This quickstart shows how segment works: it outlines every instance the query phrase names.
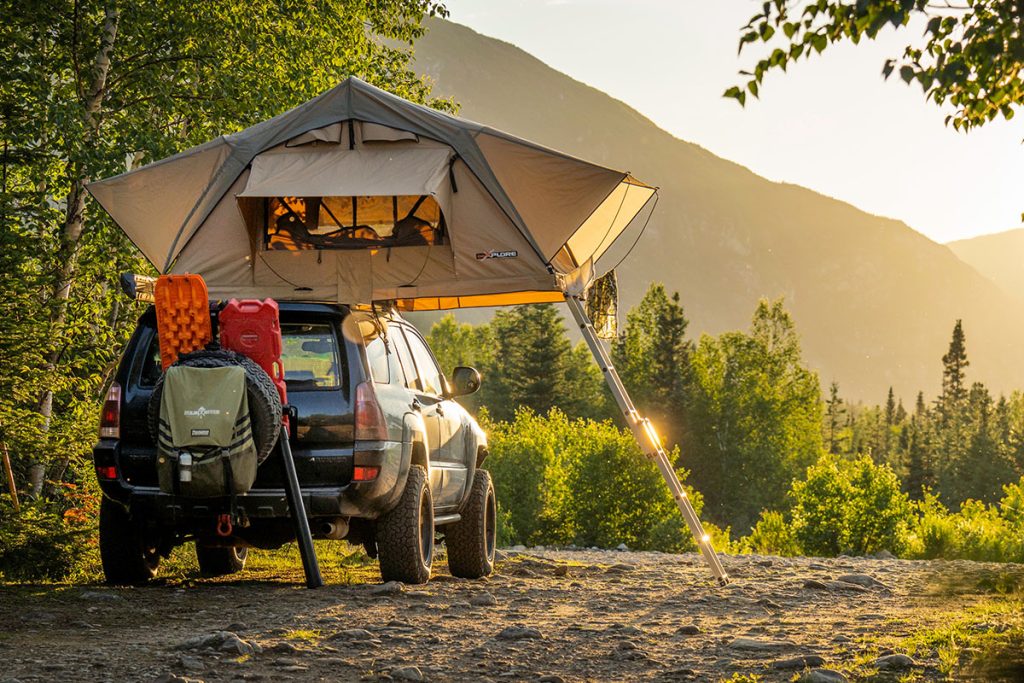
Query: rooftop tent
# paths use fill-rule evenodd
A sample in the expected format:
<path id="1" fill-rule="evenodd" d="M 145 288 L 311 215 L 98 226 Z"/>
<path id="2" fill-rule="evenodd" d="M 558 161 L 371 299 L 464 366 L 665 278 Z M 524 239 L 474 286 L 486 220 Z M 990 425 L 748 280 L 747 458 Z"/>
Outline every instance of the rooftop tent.
<path id="1" fill-rule="evenodd" d="M 656 190 L 624 173 L 597 166 L 478 124 L 414 104 L 351 77 L 327 93 L 272 119 L 130 172 L 90 184 L 89 191 L 160 272 L 200 273 L 214 297 L 243 296 L 364 303 L 391 299 L 409 310 L 562 301 L 564 290 L 581 291 L 594 276 L 594 263 L 631 224 L 649 216 Z"/>

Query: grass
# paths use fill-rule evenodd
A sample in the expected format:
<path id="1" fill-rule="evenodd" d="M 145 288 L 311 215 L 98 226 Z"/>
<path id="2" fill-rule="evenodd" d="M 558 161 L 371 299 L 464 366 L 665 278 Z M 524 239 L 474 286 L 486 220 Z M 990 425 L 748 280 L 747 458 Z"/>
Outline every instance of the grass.
<path id="1" fill-rule="evenodd" d="M 288 631 L 283 635 L 286 640 L 309 642 L 315 645 L 322 637 L 322 633 L 320 630 L 304 629 L 297 629 Z"/>
<path id="2" fill-rule="evenodd" d="M 291 543 L 274 550 L 250 549 L 244 572 L 239 574 L 210 579 L 201 576 L 195 557 L 194 544 L 188 543 L 175 549 L 170 558 L 162 564 L 158 576 L 168 581 L 232 582 L 236 581 L 302 583 L 304 574 L 297 544 Z M 314 544 L 321 572 L 326 583 L 333 585 L 344 585 L 379 582 L 377 563 L 366 555 L 362 548 L 339 541 L 317 540 Z"/>
<path id="3" fill-rule="evenodd" d="M 192 541 L 174 549 L 168 558 L 162 558 L 156 581 L 171 584 L 201 582 L 257 582 L 302 583 L 304 574 L 297 544 L 291 543 L 274 550 L 250 549 L 244 571 L 238 574 L 217 578 L 201 577 Z M 325 583 L 336 585 L 348 585 L 358 583 L 376 583 L 380 580 L 376 561 L 368 557 L 360 546 L 354 546 L 342 541 L 316 540 L 314 544 Z M 8 581 L 0 574 L 0 586 L 38 592 L 40 597 L 55 597 L 75 587 L 102 584 L 104 580 L 97 552 L 86 557 L 85 563 L 74 575 L 63 581 L 40 580 L 30 583 Z"/>
<path id="4" fill-rule="evenodd" d="M 879 648 L 903 653 L 932 666 L 932 672 L 920 671 L 906 674 L 899 680 L 914 681 L 934 677 L 935 669 L 944 678 L 985 681 L 1008 680 L 1024 680 L 1024 589 L 1017 578 L 1006 576 L 991 582 L 983 580 L 976 584 L 979 592 L 992 595 L 970 607 L 947 611 L 936 615 L 937 626 L 918 630 L 905 637 L 880 639 L 872 644 Z M 867 678 L 876 673 L 870 665 L 872 654 L 864 653 L 847 669 L 855 678 Z"/>

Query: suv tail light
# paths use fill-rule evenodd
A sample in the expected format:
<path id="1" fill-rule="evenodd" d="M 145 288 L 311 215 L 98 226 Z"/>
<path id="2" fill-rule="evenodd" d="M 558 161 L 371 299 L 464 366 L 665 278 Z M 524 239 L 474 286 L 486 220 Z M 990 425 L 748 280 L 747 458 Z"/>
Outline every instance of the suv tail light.
<path id="1" fill-rule="evenodd" d="M 97 477 L 102 480 L 116 480 L 118 477 L 116 466 L 103 466 L 97 465 L 96 468 Z"/>
<path id="2" fill-rule="evenodd" d="M 99 434 L 101 438 L 119 438 L 120 434 L 120 419 L 121 387 L 117 382 L 113 382 L 106 395 L 103 405 L 101 414 Z"/>
<path id="3" fill-rule="evenodd" d="M 375 480 L 379 474 L 381 468 L 376 466 L 355 466 L 353 469 L 353 475 L 352 480 L 356 482 L 365 482 Z"/>
<path id="4" fill-rule="evenodd" d="M 369 382 L 363 382 L 357 386 L 354 412 L 355 440 L 382 441 L 387 440 L 388 431 L 384 414 L 378 402 L 372 386 Z"/>

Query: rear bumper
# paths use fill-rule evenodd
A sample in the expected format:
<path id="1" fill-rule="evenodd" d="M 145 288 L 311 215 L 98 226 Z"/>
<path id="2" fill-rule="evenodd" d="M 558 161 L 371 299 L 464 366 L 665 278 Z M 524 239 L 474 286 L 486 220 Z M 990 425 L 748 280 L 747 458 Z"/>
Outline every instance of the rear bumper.
<path id="1" fill-rule="evenodd" d="M 370 442 L 359 444 L 359 450 L 349 448 L 326 455 L 295 455 L 303 501 L 308 516 L 312 518 L 353 518 L 375 519 L 394 506 L 401 494 L 409 468 L 410 449 L 400 442 Z M 140 461 L 149 455 L 134 449 L 124 454 L 117 440 L 102 440 L 92 451 L 97 468 L 116 466 L 118 479 L 99 479 L 104 496 L 129 508 L 132 514 L 168 526 L 190 527 L 196 520 L 208 519 L 231 509 L 229 497 L 205 498 L 188 498 L 163 492 L 148 475 L 141 474 Z M 235 498 L 236 508 L 252 520 L 290 518 L 286 495 L 282 485 L 262 485 L 258 474 L 256 486 L 247 493 Z M 335 484 L 326 483 L 321 479 L 309 485 L 303 483 L 302 470 L 310 471 L 313 462 L 332 459 L 331 471 L 348 472 Z M 381 467 L 376 480 L 366 482 L 351 482 L 352 464 Z M 259 468 L 281 468 L 275 454 Z"/>

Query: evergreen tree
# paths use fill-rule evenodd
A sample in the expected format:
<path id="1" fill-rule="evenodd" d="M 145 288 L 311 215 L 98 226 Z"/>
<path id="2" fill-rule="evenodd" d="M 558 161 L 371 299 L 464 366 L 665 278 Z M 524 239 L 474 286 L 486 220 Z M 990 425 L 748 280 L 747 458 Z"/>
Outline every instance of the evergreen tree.
<path id="1" fill-rule="evenodd" d="M 935 483 L 932 461 L 932 443 L 928 412 L 923 393 L 919 392 L 917 398 L 915 411 L 906 430 L 906 443 L 904 450 L 906 457 L 906 475 L 903 481 L 904 489 L 912 499 L 918 500 L 922 498 L 924 488 L 931 488 Z"/>
<path id="2" fill-rule="evenodd" d="M 943 366 L 943 372 L 942 393 L 939 398 L 940 414 L 944 421 L 951 420 L 963 406 L 968 394 L 965 384 L 965 371 L 969 364 L 966 352 L 965 336 L 962 327 L 962 322 L 958 319 L 955 325 L 948 351 L 942 358 Z"/>
<path id="3" fill-rule="evenodd" d="M 896 409 L 895 414 L 895 421 L 897 424 L 901 424 L 905 422 L 907 418 L 907 412 L 904 407 L 901 399 L 899 399 Z"/>
<path id="4" fill-rule="evenodd" d="M 571 417 L 603 417 L 605 413 L 599 372 L 581 347 L 574 351 L 569 341 L 561 316 L 552 304 L 511 307 L 497 311 L 489 328 L 493 349 L 483 369 L 486 378 L 482 386 L 480 399 L 495 420 L 512 421 L 518 406 L 528 407 L 540 415 L 546 415 L 552 407 L 558 407 Z"/>
<path id="5" fill-rule="evenodd" d="M 601 421 L 609 419 L 621 418 L 621 414 L 605 384 L 604 378 L 594 360 L 591 352 L 584 342 L 579 342 L 565 359 L 565 388 L 561 393 L 559 404 L 563 412 L 571 416 Z"/>
<path id="6" fill-rule="evenodd" d="M 970 364 L 967 358 L 965 338 L 961 321 L 957 319 L 947 353 L 942 357 L 943 369 L 942 392 L 936 401 L 938 422 L 937 431 L 941 456 L 935 463 L 938 493 L 947 505 L 955 505 L 964 501 L 962 495 L 967 489 L 963 484 L 964 467 L 971 441 L 965 368 Z"/>
<path id="7" fill-rule="evenodd" d="M 959 465 L 955 488 L 950 493 L 954 500 L 976 499 L 986 503 L 993 503 L 999 500 L 1002 494 L 1002 487 L 1016 479 L 1013 463 L 999 441 L 998 424 L 993 401 L 986 387 L 980 383 L 973 383 L 968 394 L 968 408 L 970 423 L 970 442 L 962 461 Z"/>
<path id="8" fill-rule="evenodd" d="M 892 387 L 890 385 L 888 391 L 884 414 L 884 420 L 885 422 L 880 445 L 881 454 L 876 459 L 876 463 L 886 463 L 891 465 L 895 464 L 897 459 L 895 455 L 897 439 L 894 439 L 894 435 L 898 432 L 896 415 L 897 411 L 895 395 Z"/>
<path id="9" fill-rule="evenodd" d="M 654 421 L 668 444 L 681 442 L 684 433 L 686 390 L 689 376 L 693 344 L 685 338 L 688 321 L 685 316 L 678 292 L 669 296 L 661 283 L 651 285 L 641 302 L 628 313 L 623 333 L 612 347 L 612 357 L 617 369 L 639 410 Z"/>
<path id="10" fill-rule="evenodd" d="M 830 385 L 829 394 L 829 398 L 826 405 L 828 449 L 830 453 L 838 454 L 839 438 L 843 425 L 842 418 L 846 412 L 839 394 L 839 383 L 833 380 Z"/>

